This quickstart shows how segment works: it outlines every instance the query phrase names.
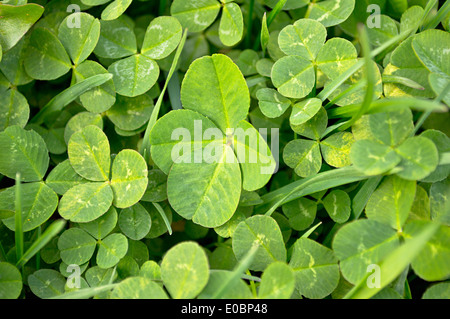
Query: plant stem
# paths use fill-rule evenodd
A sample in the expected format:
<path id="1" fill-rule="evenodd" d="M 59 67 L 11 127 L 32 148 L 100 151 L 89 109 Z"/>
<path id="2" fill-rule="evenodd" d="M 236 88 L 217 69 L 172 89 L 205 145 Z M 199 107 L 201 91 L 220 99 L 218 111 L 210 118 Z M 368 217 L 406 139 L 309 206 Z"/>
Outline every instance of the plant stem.
<path id="1" fill-rule="evenodd" d="M 245 42 L 245 48 L 250 48 L 250 47 L 252 32 L 253 17 L 254 3 L 255 0 L 250 0 L 249 5 L 249 9 L 247 19 L 247 32 Z"/>
<path id="2" fill-rule="evenodd" d="M 22 257 L 24 249 L 24 245 L 23 240 L 24 242 L 23 229 L 22 211 L 21 200 L 21 180 L 20 173 L 16 174 L 15 197 L 15 239 L 16 257 L 19 261 Z"/>
<path id="3" fill-rule="evenodd" d="M 159 4 L 158 13 L 159 11 L 159 16 L 163 16 L 164 15 L 167 3 L 167 0 L 160 0 Z"/>

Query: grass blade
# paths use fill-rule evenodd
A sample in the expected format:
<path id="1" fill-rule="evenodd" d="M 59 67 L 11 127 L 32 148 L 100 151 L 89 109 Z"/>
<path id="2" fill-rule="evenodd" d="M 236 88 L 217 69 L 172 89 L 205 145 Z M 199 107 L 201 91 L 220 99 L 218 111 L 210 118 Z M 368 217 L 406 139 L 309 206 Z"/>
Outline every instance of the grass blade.
<path id="1" fill-rule="evenodd" d="M 44 247 L 53 238 L 65 227 L 67 221 L 61 219 L 52 223 L 44 232 L 44 233 L 35 240 L 31 246 L 25 253 L 22 257 L 18 259 L 16 266 L 19 268 L 23 267 L 26 263 Z"/>
<path id="2" fill-rule="evenodd" d="M 267 28 L 269 27 L 279 13 L 283 8 L 287 0 L 279 0 L 277 4 L 275 6 L 267 16 Z M 257 36 L 257 41 L 255 41 L 254 45 L 253 50 L 257 51 L 261 42 L 261 36 L 262 30 Z"/>
<path id="3" fill-rule="evenodd" d="M 211 299 L 220 299 L 226 291 L 226 290 L 232 283 L 241 278 L 252 262 L 260 244 L 256 243 L 252 247 L 247 253 L 241 261 L 235 268 L 232 273 L 232 276 L 228 280 L 223 282 L 220 288 L 214 294 Z"/>
<path id="4" fill-rule="evenodd" d="M 450 1 L 446 1 L 439 10 L 435 17 L 431 20 L 424 26 L 422 30 L 431 29 L 432 29 L 436 28 L 439 24 L 447 15 L 450 11 Z"/>
<path id="5" fill-rule="evenodd" d="M 262 196 L 263 203 L 255 207 L 255 214 L 265 214 L 270 216 L 277 208 L 283 204 L 288 202 L 310 194 L 331 188 L 366 179 L 369 177 L 354 168 L 354 167 L 349 166 L 342 168 L 336 169 L 320 173 L 314 176 L 299 180 L 278 189 Z"/>
<path id="6" fill-rule="evenodd" d="M 382 82 L 385 83 L 389 83 L 400 84 L 414 89 L 421 90 L 426 90 L 423 86 L 416 82 L 408 78 L 399 76 L 391 75 L 383 75 L 382 78 Z"/>
<path id="7" fill-rule="evenodd" d="M 380 283 L 379 287 L 373 288 L 369 288 L 367 284 L 367 280 L 371 273 L 369 273 L 354 287 L 348 293 L 343 299 L 369 299 L 389 284 L 403 272 L 420 252 L 424 247 L 425 245 L 436 232 L 440 226 L 438 223 L 432 223 L 427 227 L 416 237 L 407 243 L 403 244 L 387 256 L 380 264 Z"/>
<path id="8" fill-rule="evenodd" d="M 369 199 L 380 183 L 382 179 L 382 176 L 375 176 L 367 179 L 352 200 L 352 206 L 351 219 L 355 220 L 359 218 L 363 211 Z"/>
<path id="9" fill-rule="evenodd" d="M 169 235 L 172 235 L 172 229 L 169 221 L 163 209 L 159 203 L 153 202 L 152 203 L 157 210 L 161 216 L 164 222 L 169 233 Z"/>
<path id="10" fill-rule="evenodd" d="M 249 5 L 247 20 L 247 32 L 245 42 L 245 47 L 248 48 L 250 47 L 252 32 L 253 14 L 255 0 L 250 0 Z"/>
<path id="11" fill-rule="evenodd" d="M 97 287 L 80 289 L 80 290 L 69 292 L 50 298 L 48 299 L 86 299 L 94 297 L 94 296 L 113 289 L 114 288 L 119 284 L 108 284 L 110 285 L 106 285 Z"/>
<path id="12" fill-rule="evenodd" d="M 364 25 L 358 25 L 360 36 L 362 49 L 364 56 L 364 60 L 366 68 L 366 83 L 367 83 L 365 96 L 363 102 L 358 110 L 353 115 L 350 121 L 349 121 L 338 129 L 342 130 L 342 131 L 347 129 L 353 125 L 362 115 L 364 115 L 374 99 L 375 87 L 376 81 L 374 67 L 373 62 L 371 58 L 371 50 L 367 32 Z"/>
<path id="13" fill-rule="evenodd" d="M 371 114 L 383 112 L 397 111 L 401 109 L 409 108 L 418 111 L 441 112 L 446 112 L 448 108 L 444 104 L 434 101 L 411 97 L 402 97 L 400 98 L 386 98 L 378 100 L 372 102 L 369 108 L 367 109 L 366 114 Z M 355 104 L 331 109 L 328 113 L 330 119 L 346 117 L 352 117 L 360 108 L 362 104 Z"/>
<path id="14" fill-rule="evenodd" d="M 186 40 L 187 34 L 187 29 L 185 29 L 180 43 L 178 46 L 175 56 L 168 74 L 163 88 L 161 92 L 153 110 L 145 132 L 143 142 L 141 146 L 140 152 L 148 163 L 150 156 L 150 143 L 149 139 L 150 133 L 158 117 L 161 106 L 164 96 L 166 90 L 172 76 L 178 67 L 178 62 Z"/>
<path id="15" fill-rule="evenodd" d="M 21 178 L 20 173 L 16 173 L 15 190 L 15 239 L 16 257 L 18 261 L 22 258 L 24 250 L 24 244 L 23 223 L 22 216 L 21 193 Z"/>
<path id="16" fill-rule="evenodd" d="M 99 74 L 88 78 L 82 81 L 71 86 L 57 95 L 46 104 L 29 122 L 33 124 L 51 123 L 54 119 L 60 113 L 63 108 L 72 102 L 81 95 L 86 92 L 94 88 L 103 84 L 112 78 L 114 76 L 110 73 L 106 74 Z"/>
<path id="17" fill-rule="evenodd" d="M 182 109 L 180 88 L 181 90 L 180 83 L 178 73 L 175 72 L 170 80 L 167 88 L 170 101 L 173 110 Z"/>
<path id="18" fill-rule="evenodd" d="M 323 222 L 319 222 L 319 223 L 312 227 L 301 236 L 301 238 L 308 238 L 322 223 Z"/>

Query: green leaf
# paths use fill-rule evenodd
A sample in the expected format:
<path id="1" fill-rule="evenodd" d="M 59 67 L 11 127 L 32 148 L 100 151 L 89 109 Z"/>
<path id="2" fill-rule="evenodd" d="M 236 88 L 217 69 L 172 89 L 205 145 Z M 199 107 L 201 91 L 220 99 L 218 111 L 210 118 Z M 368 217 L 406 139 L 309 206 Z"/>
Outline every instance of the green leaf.
<path id="1" fill-rule="evenodd" d="M 10 126 L 17 125 L 23 128 L 27 124 L 30 112 L 29 105 L 26 98 L 17 90 L 11 89 L 0 93 L 0 132 Z"/>
<path id="2" fill-rule="evenodd" d="M 249 268 L 250 269 L 256 271 L 262 271 L 270 264 L 275 261 L 286 261 L 286 250 L 280 228 L 274 219 L 268 216 L 256 215 L 247 219 L 239 224 L 234 233 L 232 242 L 233 250 L 238 261 L 242 259 L 254 244 L 258 246 L 256 254 Z"/>
<path id="3" fill-rule="evenodd" d="M 116 102 L 116 94 L 113 80 L 111 79 L 102 84 L 91 89 L 80 95 L 80 100 L 85 109 L 93 113 L 101 113 L 106 111 Z M 78 83 L 91 77 L 101 74 L 108 74 L 108 71 L 102 66 L 96 62 L 88 60 L 76 66 L 73 73 L 77 83 Z"/>
<path id="4" fill-rule="evenodd" d="M 0 157 L 0 173 L 12 179 L 19 173 L 22 181 L 30 182 L 42 180 L 48 168 L 49 162 L 49 158 L 46 144 L 40 135 L 34 131 L 27 131 L 16 125 L 10 126 L 0 133 L 0 153 L 9 155 Z"/>
<path id="5" fill-rule="evenodd" d="M 274 62 L 270 59 L 265 58 L 257 61 L 256 66 L 255 66 L 258 73 L 263 76 L 267 77 L 271 77 L 271 72 Z"/>
<path id="6" fill-rule="evenodd" d="M 301 238 L 296 241 L 293 250 L 290 265 L 294 271 L 296 280 L 296 287 L 298 292 L 308 298 L 315 299 L 323 298 L 330 294 L 337 286 L 340 278 L 338 261 L 331 249 L 327 248 L 312 240 L 305 238 Z"/>
<path id="7" fill-rule="evenodd" d="M 243 189 L 247 191 L 253 191 L 259 189 L 267 184 L 275 170 L 276 163 L 266 142 L 257 130 L 249 123 L 245 121 L 241 121 L 234 132 L 234 140 L 233 147 L 237 158 L 241 168 L 243 178 L 242 185 Z"/>
<path id="8" fill-rule="evenodd" d="M 450 139 L 447 135 L 440 131 L 434 130 L 427 130 L 419 136 L 425 137 L 431 140 L 435 145 L 441 157 L 443 153 L 450 151 Z M 450 173 L 450 165 L 439 165 L 433 172 L 424 179 L 421 180 L 424 182 L 434 182 L 441 181 L 447 177 Z"/>
<path id="9" fill-rule="evenodd" d="M 121 16 L 131 4 L 133 0 L 115 0 L 109 4 L 103 11 L 101 15 L 102 20 L 114 20 Z"/>
<path id="10" fill-rule="evenodd" d="M 4 262 L 0 262 L 0 299 L 17 299 L 22 291 L 22 277 L 18 269 L 14 266 L 8 263 Z"/>
<path id="11" fill-rule="evenodd" d="M 236 211 L 233 215 L 230 220 L 229 220 L 224 224 L 218 227 L 214 228 L 215 232 L 220 236 L 224 238 L 228 238 L 233 236 L 235 230 L 239 223 L 245 220 L 247 216 L 246 215 L 243 209 L 239 206 Z"/>
<path id="12" fill-rule="evenodd" d="M 450 43 L 450 33 L 440 30 L 427 30 L 415 35 L 411 43 L 415 53 L 425 67 L 431 72 L 440 74 L 443 76 L 450 76 L 450 54 L 448 51 L 448 46 Z"/>
<path id="13" fill-rule="evenodd" d="M 366 207 L 366 214 L 369 219 L 374 220 L 389 225 L 393 228 L 401 231 L 408 217 L 410 211 L 413 204 L 416 190 L 416 183 L 413 181 L 408 181 L 396 176 L 388 176 L 384 180 L 370 198 Z"/>
<path id="14" fill-rule="evenodd" d="M 115 280 L 117 278 L 117 274 L 115 268 L 103 269 L 97 266 L 93 266 L 88 269 L 85 273 L 85 277 L 90 287 L 101 287 L 108 284 L 111 280 Z"/>
<path id="15" fill-rule="evenodd" d="M 290 120 L 291 125 L 295 126 L 300 125 L 305 123 L 315 116 L 320 110 L 322 105 L 322 101 L 316 98 L 312 98 L 300 102 L 293 105 L 291 115 L 289 120 Z"/>
<path id="16" fill-rule="evenodd" d="M 430 205 L 430 200 L 427 192 L 422 186 L 416 185 L 416 191 L 414 201 L 412 206 L 406 223 L 413 220 L 431 220 Z"/>
<path id="17" fill-rule="evenodd" d="M 202 226 L 211 228 L 219 226 L 223 224 L 230 219 L 235 211 L 238 204 L 241 191 L 241 177 L 239 165 L 230 147 L 222 145 L 216 148 L 215 158 L 210 158 L 201 163 L 176 163 L 173 165 L 168 178 L 168 198 L 171 205 L 177 213 L 187 219 L 192 219 L 193 222 Z M 183 196 L 188 188 L 190 192 L 190 197 Z M 214 205 L 220 199 L 221 206 Z M 186 181 L 183 183 L 179 183 L 180 180 Z"/>
<path id="18" fill-rule="evenodd" d="M 118 93 L 125 96 L 134 97 L 145 93 L 155 84 L 159 76 L 159 67 L 157 63 L 151 59 L 143 55 L 133 55 L 133 56 L 120 60 L 110 65 L 108 69 L 109 72 L 115 76 L 113 78 L 116 91 Z"/>
<path id="19" fill-rule="evenodd" d="M 87 179 L 93 181 L 106 181 L 109 179 L 110 167 L 110 148 L 108 138 L 98 126 L 90 125 L 74 133 L 70 138 L 68 145 L 68 154 L 71 165 L 78 174 Z"/>
<path id="20" fill-rule="evenodd" d="M 330 192 L 322 201 L 325 208 L 330 217 L 337 223 L 342 224 L 346 222 L 350 218 L 351 210 L 351 200 L 347 193 L 339 189 L 335 189 Z"/>
<path id="21" fill-rule="evenodd" d="M 124 235 L 119 233 L 115 233 L 110 235 L 104 239 L 99 242 L 99 247 L 96 259 L 97 265 L 101 268 L 105 269 L 110 268 L 116 265 L 126 254 L 128 250 L 128 240 Z"/>
<path id="22" fill-rule="evenodd" d="M 110 186 L 107 182 L 90 182 L 74 186 L 63 195 L 60 201 L 58 210 L 60 214 L 64 219 L 74 221 L 72 222 L 86 223 L 92 221 L 106 213 L 112 204 L 113 198 L 113 192 Z"/>
<path id="23" fill-rule="evenodd" d="M 403 179 L 412 180 L 418 180 L 426 177 L 432 173 L 437 167 L 439 160 L 439 156 L 435 144 L 425 137 L 417 136 L 408 139 L 400 146 L 395 150 L 402 159 L 399 166 L 403 170 L 396 174 Z"/>
<path id="24" fill-rule="evenodd" d="M 104 58 L 117 59 L 129 56 L 137 53 L 137 45 L 136 38 L 133 29 L 121 18 L 109 21 L 101 20 L 101 28 L 100 37 L 94 52 L 98 56 Z"/>
<path id="25" fill-rule="evenodd" d="M 450 275 L 450 228 L 444 225 L 440 225 L 433 237 L 425 244 L 425 246 L 421 252 L 412 262 L 412 268 L 419 277 L 427 281 L 438 281 L 447 279 Z M 407 243 L 418 237 L 430 223 L 426 221 L 414 221 L 407 224 L 403 232 Z"/>
<path id="26" fill-rule="evenodd" d="M 308 19 L 299 19 L 293 25 L 289 25 L 282 29 L 278 37 L 278 40 L 280 48 L 286 55 L 295 55 L 300 56 L 314 62 L 320 49 L 324 44 L 326 40 L 327 34 L 326 28 L 320 23 L 314 20 Z"/>
<path id="27" fill-rule="evenodd" d="M 290 98 L 302 98 L 308 95 L 314 87 L 315 83 L 315 74 L 313 64 L 304 58 L 299 56 L 288 56 L 282 58 L 275 62 L 272 69 L 272 81 L 274 85 L 283 96 Z"/>
<path id="28" fill-rule="evenodd" d="M 77 185 L 87 182 L 87 180 L 78 175 L 75 171 L 70 164 L 69 160 L 65 160 L 57 165 L 49 174 L 46 179 L 45 183 L 55 192 L 60 195 L 64 195 L 69 189 Z"/>
<path id="29" fill-rule="evenodd" d="M 88 112 L 81 112 L 71 117 L 67 123 L 65 128 L 64 135 L 64 139 L 67 145 L 69 142 L 70 138 L 73 134 L 73 133 L 77 132 L 90 125 L 94 125 L 103 130 L 103 120 L 101 115 Z"/>
<path id="30" fill-rule="evenodd" d="M 350 165 L 351 163 L 349 154 L 354 141 L 353 135 L 348 132 L 340 132 L 335 134 L 334 134 L 322 141 L 321 140 L 320 146 L 324 160 L 331 166 L 336 167 L 342 167 Z"/>
<path id="31" fill-rule="evenodd" d="M 174 160 L 177 159 L 177 162 L 200 162 L 202 158 L 207 156 L 204 149 L 207 145 L 211 146 L 225 144 L 226 140 L 222 133 L 211 120 L 196 112 L 188 110 L 176 110 L 168 113 L 159 119 L 152 130 L 150 136 L 151 149 L 152 159 L 155 163 L 164 173 L 168 174 Z M 206 130 L 214 133 L 207 137 Z"/>
<path id="32" fill-rule="evenodd" d="M 25 70 L 32 78 L 40 80 L 53 80 L 58 78 L 67 73 L 71 67 L 70 59 L 59 39 L 50 30 L 43 28 L 35 28 L 31 34 L 24 62 Z"/>
<path id="33" fill-rule="evenodd" d="M 262 299 L 289 299 L 293 293 L 295 288 L 295 280 L 294 271 L 288 266 L 282 262 L 274 262 L 267 267 L 263 274 L 261 278 L 261 282 L 258 297 Z"/>
<path id="34" fill-rule="evenodd" d="M 58 272 L 52 269 L 42 269 L 35 272 L 28 277 L 28 283 L 31 290 L 36 296 L 42 299 L 45 299 L 62 295 L 65 291 L 64 287 L 66 283 L 66 279 Z"/>
<path id="35" fill-rule="evenodd" d="M 333 79 L 337 78 L 357 62 L 357 52 L 355 46 L 349 41 L 342 38 L 332 38 L 325 43 L 321 48 L 317 55 L 316 62 L 318 67 L 328 78 Z"/>
<path id="36" fill-rule="evenodd" d="M 289 223 L 293 230 L 302 231 L 306 229 L 311 226 L 315 219 L 317 211 L 317 203 L 307 198 L 302 197 L 296 200 L 291 201 L 283 205 L 282 208 L 283 213 L 288 217 Z"/>
<path id="37" fill-rule="evenodd" d="M 40 18 L 44 11 L 44 8 L 37 4 L 32 3 L 28 4 L 15 6 L 4 4 L 0 4 L 0 15 L 2 18 L 0 21 L 0 28 L 2 31 L 0 35 L 0 48 L 4 53 L 16 45 L 19 40 L 23 37 L 36 21 Z"/>
<path id="38" fill-rule="evenodd" d="M 213 23 L 219 13 L 220 9 L 220 3 L 216 0 L 197 0 L 189 1 L 179 0 L 175 0 L 172 4 L 170 10 L 171 15 L 178 19 L 183 27 L 183 28 L 187 28 L 190 32 L 199 32 L 204 30 Z"/>
<path id="39" fill-rule="evenodd" d="M 450 208 L 449 204 L 450 190 L 450 183 L 447 179 L 446 181 L 438 182 L 431 185 L 430 192 L 430 199 L 431 215 L 432 219 L 442 223 L 448 226 L 450 225 Z"/>
<path id="40" fill-rule="evenodd" d="M 340 228 L 334 238 L 332 246 L 334 251 L 340 262 L 340 268 L 343 276 L 351 283 L 355 284 L 365 277 L 368 271 L 368 267 L 372 264 L 377 264 L 392 251 L 399 246 L 399 239 L 397 233 L 390 226 L 371 220 L 362 219 L 346 224 Z"/>
<path id="41" fill-rule="evenodd" d="M 210 119 L 225 133 L 227 128 L 236 128 L 239 122 L 245 119 L 248 113 L 250 102 L 249 92 L 244 77 L 238 68 L 229 57 L 221 54 L 215 54 L 210 57 L 209 56 L 198 59 L 192 63 L 184 78 L 181 89 L 181 100 L 184 108 L 199 112 Z"/>
<path id="42" fill-rule="evenodd" d="M 130 277 L 119 283 L 114 289 L 111 294 L 111 299 L 168 299 L 168 297 L 162 288 L 156 283 L 149 278 L 141 277 Z"/>
<path id="43" fill-rule="evenodd" d="M 191 242 L 183 242 L 171 248 L 165 255 L 161 264 L 161 277 L 166 288 L 174 299 L 188 299 L 195 298 L 205 287 L 208 282 L 209 276 L 209 268 L 207 256 L 201 247 L 197 243 Z"/>
<path id="44" fill-rule="evenodd" d="M 58 198 L 51 188 L 46 185 L 42 182 L 36 183 L 29 183 L 21 185 L 21 194 L 22 198 L 21 203 L 21 211 L 23 223 L 23 231 L 26 232 L 33 230 L 47 221 L 55 211 L 58 204 Z M 1 212 L 15 212 L 14 202 L 16 186 L 14 186 L 3 190 L 0 194 Z M 3 224 L 11 230 L 15 229 L 15 217 L 10 217 L 10 218 L 2 220 Z"/>
<path id="45" fill-rule="evenodd" d="M 355 0 L 327 0 L 323 1 L 312 1 L 310 4 L 310 11 L 309 18 L 316 20 L 320 22 L 327 27 L 336 25 L 341 23 L 345 21 L 351 14 L 355 6 Z"/>
<path id="46" fill-rule="evenodd" d="M 138 152 L 129 149 L 125 149 L 118 153 L 113 162 L 111 173 L 111 187 L 114 194 L 114 205 L 119 208 L 124 208 L 129 207 L 137 203 L 142 197 L 146 190 L 148 182 L 148 170 L 147 165 L 143 157 Z"/>
<path id="47" fill-rule="evenodd" d="M 84 230 L 77 228 L 70 228 L 62 233 L 58 240 L 58 248 L 60 251 L 61 258 L 63 262 L 69 265 L 72 264 L 81 265 L 89 261 L 93 255 L 96 247 L 96 242 L 94 238 L 87 234 Z"/>
<path id="48" fill-rule="evenodd" d="M 148 171 L 148 183 L 147 188 L 141 200 L 141 201 L 152 202 L 161 202 L 167 199 L 167 177 L 161 170 L 157 169 L 153 169 Z"/>
<path id="49" fill-rule="evenodd" d="M 135 240 L 139 240 L 143 238 L 147 235 L 150 230 L 151 226 L 151 218 L 146 209 L 138 203 L 130 207 L 123 209 L 120 213 L 118 221 L 118 224 L 123 233 L 129 238 Z"/>
<path id="50" fill-rule="evenodd" d="M 176 18 L 172 17 L 162 16 L 154 19 L 147 28 L 143 42 L 141 53 L 149 58 L 158 60 L 168 57 L 176 48 L 180 42 L 182 35 L 182 29 L 181 25 Z"/>
<path id="51" fill-rule="evenodd" d="M 328 124 L 328 120 L 327 111 L 322 106 L 316 115 L 315 115 L 305 123 L 298 125 L 291 125 L 292 130 L 298 134 L 305 137 L 319 141 L 322 137 L 326 130 Z"/>
<path id="52" fill-rule="evenodd" d="M 76 12 L 66 17 L 61 23 L 59 28 L 58 37 L 64 47 L 65 47 L 75 66 L 86 60 L 93 51 L 98 41 L 100 34 L 100 24 L 99 20 L 88 14 L 83 12 Z M 80 27 L 69 27 L 69 20 L 72 21 L 76 19 Z"/>
<path id="53" fill-rule="evenodd" d="M 132 131 L 140 128 L 149 120 L 154 106 L 153 101 L 148 95 L 144 94 L 136 97 L 131 97 L 118 96 L 115 104 L 105 113 L 115 126 L 123 130 Z"/>
<path id="54" fill-rule="evenodd" d="M 450 283 L 448 282 L 441 282 L 443 283 L 438 283 L 433 285 L 426 290 L 422 297 L 422 299 L 450 299 Z"/>
<path id="55" fill-rule="evenodd" d="M 227 46 L 232 46 L 238 43 L 242 38 L 244 29 L 244 25 L 242 12 L 238 4 L 232 2 L 228 2 L 223 7 L 222 16 L 220 21 L 219 30 L 219 36 L 222 43 Z"/>
<path id="56" fill-rule="evenodd" d="M 394 168 L 401 161 L 401 157 L 389 146 L 370 140 L 357 140 L 353 145 L 350 152 L 350 161 L 360 171 L 368 175 L 377 175 L 382 174 Z"/>
<path id="57" fill-rule="evenodd" d="M 88 233 L 96 239 L 100 240 L 106 237 L 109 233 L 113 231 L 117 224 L 118 219 L 118 215 L 116 209 L 112 205 L 107 212 L 98 218 L 90 222 L 78 224 L 78 228 L 79 227 Z"/>
<path id="58" fill-rule="evenodd" d="M 367 32 L 370 43 L 375 46 L 378 46 L 388 41 L 398 35 L 399 33 L 396 21 L 388 16 L 382 14 L 379 18 L 380 23 L 380 27 L 372 28 L 367 28 Z"/>
<path id="59" fill-rule="evenodd" d="M 367 115 L 367 119 L 361 119 L 368 122 L 367 125 L 356 131 L 354 127 L 353 134 L 367 134 L 368 138 L 383 144 L 393 147 L 400 145 L 411 133 L 413 130 L 412 112 L 407 109 L 406 110 L 390 112 L 379 113 Z M 360 139 L 357 136 L 356 139 Z"/>
<path id="60" fill-rule="evenodd" d="M 314 175 L 318 173 L 322 165 L 322 159 L 320 151 L 319 143 L 313 141 L 301 139 L 297 139 L 289 142 L 285 147 L 283 153 L 283 160 L 289 167 L 293 168 L 296 174 L 302 177 L 306 177 Z"/>
<path id="61" fill-rule="evenodd" d="M 256 91 L 256 96 L 258 100 L 258 103 L 262 113 L 267 117 L 271 118 L 275 118 L 279 117 L 284 114 L 284 113 L 291 104 L 290 100 L 286 98 L 275 90 L 270 88 L 263 88 Z"/>
<path id="62" fill-rule="evenodd" d="M 159 264 L 152 260 L 148 260 L 141 266 L 139 274 L 142 277 L 148 278 L 152 280 L 161 280 L 161 270 Z"/>

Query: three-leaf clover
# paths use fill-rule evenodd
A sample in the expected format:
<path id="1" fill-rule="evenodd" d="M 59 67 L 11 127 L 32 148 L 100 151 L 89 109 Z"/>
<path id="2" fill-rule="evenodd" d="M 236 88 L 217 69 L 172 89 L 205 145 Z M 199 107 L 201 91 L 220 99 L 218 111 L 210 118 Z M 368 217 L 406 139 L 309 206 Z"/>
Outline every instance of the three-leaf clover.
<path id="1" fill-rule="evenodd" d="M 326 111 L 322 106 L 317 114 L 302 124 L 298 125 L 291 125 L 292 129 L 299 134 L 312 140 L 302 139 L 297 139 L 290 142 L 286 145 L 283 151 L 283 158 L 285 162 L 289 167 L 293 168 L 298 176 L 307 177 L 316 174 L 322 168 L 322 156 L 327 164 L 336 167 L 342 167 L 350 165 L 349 153 L 354 141 L 352 134 L 348 132 L 342 132 L 336 133 L 324 139 L 323 138 L 326 133 L 328 118 Z"/>
<path id="2" fill-rule="evenodd" d="M 69 161 L 74 171 L 88 181 L 74 186 L 65 192 L 59 204 L 59 213 L 64 218 L 76 222 L 90 222 L 106 213 L 113 203 L 116 208 L 127 208 L 137 203 L 142 197 L 147 187 L 148 181 L 148 171 L 146 162 L 138 152 L 127 149 L 123 150 L 116 155 L 111 166 L 110 148 L 108 139 L 101 129 L 94 125 L 90 125 L 71 135 L 68 146 Z"/>

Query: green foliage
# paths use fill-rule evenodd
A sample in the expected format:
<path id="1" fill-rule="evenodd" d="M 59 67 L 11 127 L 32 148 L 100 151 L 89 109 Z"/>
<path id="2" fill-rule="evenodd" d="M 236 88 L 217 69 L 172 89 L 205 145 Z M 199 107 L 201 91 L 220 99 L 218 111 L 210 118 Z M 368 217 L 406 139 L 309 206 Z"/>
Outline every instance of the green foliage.
<path id="1" fill-rule="evenodd" d="M 338 0 L 174 0 L 170 1 L 88 0 L 75 1 L 81 10 L 70 11 L 70 0 L 40 1 L 36 4 L 21 0 L 0 2 L 0 299 L 33 298 L 76 299 L 358 299 L 449 299 L 450 259 L 450 142 L 448 125 L 450 100 L 450 6 L 448 1 Z M 380 8 L 380 16 L 371 11 L 372 4 Z M 73 287 L 74 277 L 81 285 Z"/>

